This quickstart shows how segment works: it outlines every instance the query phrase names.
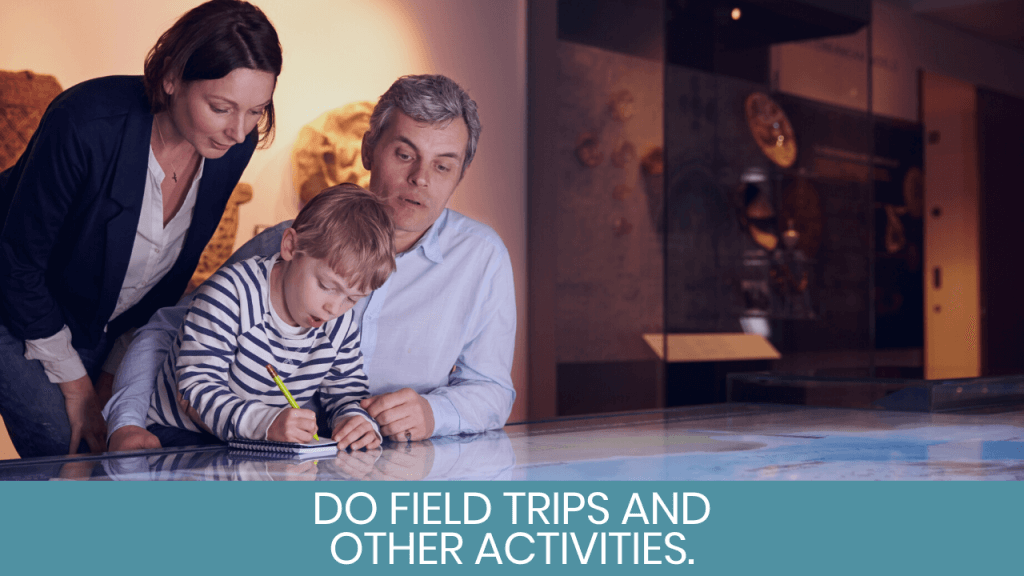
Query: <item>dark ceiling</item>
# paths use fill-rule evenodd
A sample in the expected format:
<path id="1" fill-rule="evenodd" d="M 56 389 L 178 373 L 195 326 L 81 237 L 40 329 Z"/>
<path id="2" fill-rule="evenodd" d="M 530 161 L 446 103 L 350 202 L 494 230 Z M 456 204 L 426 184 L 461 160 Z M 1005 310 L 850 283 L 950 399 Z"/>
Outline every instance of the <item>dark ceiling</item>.
<path id="1" fill-rule="evenodd" d="M 921 16 L 941 22 L 980 37 L 1024 51 L 1024 0 L 906 0 L 892 3 L 906 5 Z"/>

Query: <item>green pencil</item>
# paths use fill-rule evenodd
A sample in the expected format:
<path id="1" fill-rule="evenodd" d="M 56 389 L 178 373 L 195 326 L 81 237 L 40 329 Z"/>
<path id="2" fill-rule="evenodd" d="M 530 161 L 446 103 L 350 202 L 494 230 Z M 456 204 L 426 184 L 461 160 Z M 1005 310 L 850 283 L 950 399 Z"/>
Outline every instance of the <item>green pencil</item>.
<path id="1" fill-rule="evenodd" d="M 284 395 L 292 408 L 296 409 L 300 408 L 295 400 L 272 365 L 268 364 L 267 363 L 266 368 L 272 379 Z M 313 436 L 315 440 L 319 440 L 319 438 L 315 432 Z"/>

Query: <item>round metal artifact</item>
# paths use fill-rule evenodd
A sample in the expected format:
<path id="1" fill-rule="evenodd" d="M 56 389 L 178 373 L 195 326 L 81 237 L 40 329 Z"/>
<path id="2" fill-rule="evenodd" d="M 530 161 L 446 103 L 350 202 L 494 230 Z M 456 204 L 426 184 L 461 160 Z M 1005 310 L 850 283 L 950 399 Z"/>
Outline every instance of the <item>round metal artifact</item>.
<path id="1" fill-rule="evenodd" d="M 753 92 L 746 98 L 745 107 L 747 123 L 753 137 L 764 154 L 777 165 L 783 168 L 788 168 L 794 164 L 797 154 L 797 146 L 792 126 L 781 107 L 766 94 L 759 92 Z"/>

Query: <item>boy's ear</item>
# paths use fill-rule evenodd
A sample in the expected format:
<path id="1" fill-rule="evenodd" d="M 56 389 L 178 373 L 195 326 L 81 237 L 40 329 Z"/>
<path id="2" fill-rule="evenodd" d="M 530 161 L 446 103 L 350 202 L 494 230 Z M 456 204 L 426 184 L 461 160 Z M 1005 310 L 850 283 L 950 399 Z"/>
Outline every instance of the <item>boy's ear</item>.
<path id="1" fill-rule="evenodd" d="M 289 227 L 285 229 L 282 235 L 280 251 L 282 260 L 289 261 L 293 259 L 296 254 L 297 234 L 294 228 Z"/>

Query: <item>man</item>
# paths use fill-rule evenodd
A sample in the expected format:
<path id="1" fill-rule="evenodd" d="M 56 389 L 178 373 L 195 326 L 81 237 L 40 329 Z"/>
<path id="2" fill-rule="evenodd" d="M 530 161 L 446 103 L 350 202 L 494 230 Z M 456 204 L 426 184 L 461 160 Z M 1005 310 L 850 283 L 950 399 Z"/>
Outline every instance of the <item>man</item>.
<path id="1" fill-rule="evenodd" d="M 353 308 L 361 326 L 361 344 L 371 395 L 362 405 L 381 426 L 381 434 L 394 440 L 420 440 L 434 436 L 479 432 L 504 426 L 515 396 L 510 375 L 514 344 L 516 316 L 511 265 L 506 247 L 492 229 L 445 207 L 474 157 L 481 128 L 474 101 L 451 79 L 438 75 L 400 77 L 383 95 L 374 110 L 362 146 L 362 161 L 371 174 L 369 190 L 388 200 L 396 227 L 397 270 L 386 283 Z M 159 441 L 144 428 L 154 382 L 184 316 L 187 300 L 175 307 L 162 309 L 137 334 L 115 378 L 114 395 L 104 411 L 110 433 L 109 448 L 114 451 L 159 447 Z M 251 239 L 230 261 L 275 253 L 287 221 Z"/>

